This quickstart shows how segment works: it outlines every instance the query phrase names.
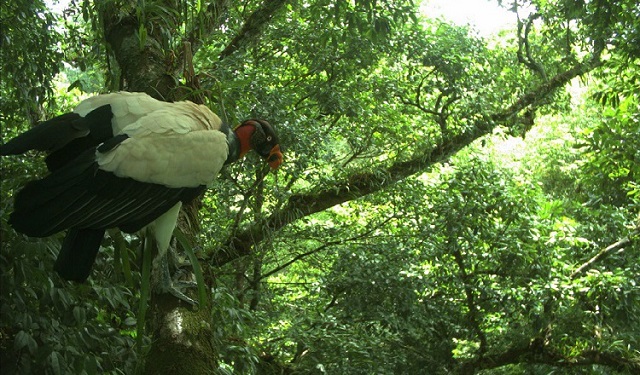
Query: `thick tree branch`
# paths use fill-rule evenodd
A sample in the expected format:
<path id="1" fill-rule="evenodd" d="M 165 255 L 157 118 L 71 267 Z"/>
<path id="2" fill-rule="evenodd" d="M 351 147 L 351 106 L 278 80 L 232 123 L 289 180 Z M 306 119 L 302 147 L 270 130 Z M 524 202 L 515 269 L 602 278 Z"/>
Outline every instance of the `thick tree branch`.
<path id="1" fill-rule="evenodd" d="M 538 14 L 533 14 L 526 20 L 526 24 L 518 18 L 518 48 L 517 55 L 518 61 L 526 66 L 531 70 L 539 75 L 543 79 L 548 79 L 542 65 L 535 61 L 533 57 L 529 40 L 529 35 L 534 21 L 541 16 Z M 524 25 L 524 35 L 523 32 L 523 23 Z"/>
<path id="2" fill-rule="evenodd" d="M 263 2 L 262 6 L 252 13 L 247 20 L 240 31 L 220 54 L 219 57 L 221 60 L 229 56 L 235 52 L 245 47 L 254 37 L 260 33 L 264 26 L 268 24 L 270 20 L 275 14 L 286 2 L 286 0 L 268 0 Z"/>
<path id="3" fill-rule="evenodd" d="M 593 257 L 588 261 L 583 264 L 570 275 L 571 279 L 577 278 L 580 274 L 584 272 L 595 263 L 611 254 L 613 252 L 619 249 L 621 249 L 634 242 L 634 238 L 640 234 L 640 228 L 635 230 L 632 234 L 608 246 Z"/>
<path id="4" fill-rule="evenodd" d="M 553 77 L 534 90 L 524 95 L 503 111 L 488 116 L 463 132 L 444 139 L 435 147 L 408 160 L 398 161 L 384 170 L 376 172 L 365 172 L 353 175 L 347 180 L 325 189 L 292 195 L 285 206 L 263 221 L 256 222 L 223 245 L 210 262 L 215 266 L 221 266 L 238 258 L 250 254 L 253 244 L 262 241 L 265 236 L 265 229 L 277 230 L 301 218 L 327 209 L 334 206 L 384 189 L 412 175 L 420 172 L 437 163 L 444 161 L 479 138 L 491 133 L 496 126 L 506 124 L 522 110 L 528 107 L 536 108 L 544 99 L 576 77 L 585 74 L 600 65 L 599 57 L 591 57 L 586 63 L 578 64 L 570 69 Z"/>
<path id="5" fill-rule="evenodd" d="M 163 100 L 174 100 L 177 93 L 178 82 L 175 78 L 180 71 L 168 56 L 166 35 L 162 31 L 173 32 L 179 30 L 179 20 L 172 15 L 178 14 L 169 10 L 161 17 L 153 17 L 145 12 L 148 8 L 141 8 L 124 17 L 115 2 L 101 2 L 99 10 L 103 22 L 106 41 L 121 73 L 121 81 L 119 86 L 111 89 L 145 92 L 156 98 Z M 153 338 L 152 343 L 146 352 L 145 374 L 153 374 L 198 373 L 193 369 L 211 369 L 216 367 L 217 352 L 211 339 L 213 328 L 197 322 L 210 321 L 210 310 L 191 311 L 179 306 L 179 300 L 167 293 L 152 293 L 150 300 L 141 299 L 141 306 L 150 304 L 146 317 L 136 316 Z M 198 228 L 196 219 L 198 200 L 184 206 L 179 224 L 183 232 L 193 234 Z M 173 0 L 163 0 L 157 4 L 157 9 L 176 10 L 179 4 Z M 188 68 L 187 78 L 193 86 L 197 84 L 193 70 Z M 185 66 L 190 67 L 191 62 L 190 49 L 185 48 Z M 166 353 L 182 353 L 178 356 L 167 356 Z"/>
<path id="6" fill-rule="evenodd" d="M 498 354 L 490 355 L 463 363 L 457 372 L 461 374 L 469 375 L 477 373 L 483 370 L 499 368 L 506 365 L 522 363 L 537 364 L 542 364 L 562 368 L 573 368 L 585 366 L 599 365 L 608 367 L 617 371 L 629 373 L 637 373 L 640 369 L 640 364 L 634 361 L 621 356 L 615 353 L 593 350 L 586 350 L 575 356 L 567 357 L 546 346 L 538 346 L 534 340 L 532 343 L 526 346 L 514 347 Z"/>
<path id="7" fill-rule="evenodd" d="M 176 86 L 175 80 L 166 72 L 170 71 L 161 42 L 162 38 L 152 33 L 143 38 L 140 34 L 140 28 L 147 28 L 134 14 L 124 17 L 120 17 L 115 3 L 105 3 L 101 13 L 104 24 L 104 30 L 106 41 L 109 46 L 121 73 L 121 84 L 114 89 L 132 91 L 145 92 L 154 97 L 163 100 L 170 100 L 170 94 Z M 149 28 L 155 30 L 158 28 Z M 173 18 L 171 21 L 176 22 Z"/>

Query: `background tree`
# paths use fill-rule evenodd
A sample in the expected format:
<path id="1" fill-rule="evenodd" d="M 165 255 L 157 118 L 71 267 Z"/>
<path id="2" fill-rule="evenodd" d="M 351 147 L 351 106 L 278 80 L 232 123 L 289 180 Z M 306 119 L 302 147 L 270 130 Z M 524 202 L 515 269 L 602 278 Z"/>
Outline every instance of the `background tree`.
<path id="1" fill-rule="evenodd" d="M 571 373 L 633 372 L 639 369 L 638 211 L 639 53 L 640 8 L 631 0 L 501 2 L 518 14 L 517 29 L 487 41 L 470 29 L 420 17 L 411 1 L 226 2 L 118 0 L 71 3 L 65 14 L 67 28 L 54 28 L 55 19 L 42 3 L 19 1 L 2 7 L 5 19 L 33 17 L 34 22 L 3 22 L 2 138 L 16 135 L 43 112 L 50 116 L 69 107 L 78 91 L 55 91 L 54 75 L 61 70 L 75 87 L 88 91 L 103 79 L 103 90 L 144 91 L 160 99 L 205 102 L 231 124 L 248 117 L 264 117 L 277 126 L 285 148 L 286 165 L 274 176 L 247 163 L 227 168 L 212 191 L 184 212 L 181 247 L 196 248 L 209 302 L 194 310 L 165 295 L 153 295 L 144 320 L 142 316 L 139 239 L 114 233 L 104 243 L 90 283 L 71 286 L 50 272 L 61 238 L 34 241 L 17 235 L 6 224 L 13 191 L 43 169 L 32 157 L 2 160 L 2 321 L 0 341 L 3 371 L 67 373 L 177 373 L 369 373 L 547 373 L 555 368 Z M 580 101 L 568 91 L 579 76 L 589 89 Z M 521 151 L 510 157 L 500 151 L 512 144 Z"/>

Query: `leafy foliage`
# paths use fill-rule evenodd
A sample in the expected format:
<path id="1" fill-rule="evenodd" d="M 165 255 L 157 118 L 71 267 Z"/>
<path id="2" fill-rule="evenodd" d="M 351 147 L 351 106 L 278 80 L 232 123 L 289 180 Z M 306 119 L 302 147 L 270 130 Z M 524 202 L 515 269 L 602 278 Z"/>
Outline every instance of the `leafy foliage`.
<path id="1" fill-rule="evenodd" d="M 61 36 L 54 28 L 56 21 L 55 16 L 48 12 L 43 1 L 20 0 L 12 2 L 3 2 L 0 14 L 2 27 L 0 35 L 2 68 L 0 79 L 0 88 L 2 95 L 0 102 L 3 123 L 14 126 L 25 118 L 34 123 L 39 120 L 42 112 L 41 106 L 52 93 L 52 81 L 54 77 L 60 70 L 60 60 L 62 53 L 56 48 L 56 44 L 61 40 Z"/>
<path id="2" fill-rule="evenodd" d="M 418 17 L 411 1 L 336 1 L 297 2 L 103 1 L 73 3 L 67 14 L 64 42 L 53 27 L 55 19 L 39 2 L 3 4 L 17 17 L 31 17 L 38 22 L 3 28 L 2 135 L 8 139 L 26 127 L 18 109 L 32 111 L 55 91 L 55 101 L 42 108 L 50 114 L 65 112 L 81 90 L 92 92 L 154 83 L 158 73 L 172 83 L 172 97 L 204 97 L 229 124 L 248 117 L 266 117 L 280 132 L 287 161 L 276 174 L 267 174 L 252 157 L 227 169 L 201 203 L 196 251 L 211 304 L 199 326 L 210 327 L 209 334 L 190 338 L 200 347 L 212 345 L 218 373 L 465 373 L 509 374 L 532 373 L 632 373 L 639 368 L 640 288 L 638 262 L 640 119 L 637 52 L 638 8 L 634 1 L 530 1 L 531 13 L 525 15 L 523 2 L 503 2 L 521 15 L 518 30 L 483 40 L 470 28 Z M 29 155 L 2 160 L 1 350 L 2 368 L 15 373 L 142 373 L 142 358 L 157 339 L 136 336 L 140 283 L 140 240 L 113 232 L 105 241 L 88 285 L 67 284 L 50 271 L 61 236 L 38 240 L 24 238 L 6 225 L 13 191 L 45 171 L 38 159 Z M 578 75 L 588 91 L 584 96 L 562 88 Z M 52 86 L 62 58 L 67 64 L 57 79 L 70 81 L 71 91 Z M 181 73 L 191 63 L 184 42 L 193 47 L 196 76 Z M 149 54 L 150 78 L 143 75 Z M 148 316 L 160 313 L 150 304 Z"/>
<path id="3" fill-rule="evenodd" d="M 35 242 L 19 238 L 7 230 L 4 222 L 2 236 L 4 244 L 1 260 L 3 286 L 11 285 L 12 288 L 2 287 L 0 314 L 2 318 L 1 340 L 3 372 L 14 373 L 110 373 L 117 374 L 132 373 L 137 365 L 137 358 L 132 350 L 135 321 L 130 314 L 132 295 L 130 290 L 116 283 L 106 283 L 77 286 L 72 286 L 51 273 L 50 268 L 60 243 L 58 238 L 45 241 Z"/>

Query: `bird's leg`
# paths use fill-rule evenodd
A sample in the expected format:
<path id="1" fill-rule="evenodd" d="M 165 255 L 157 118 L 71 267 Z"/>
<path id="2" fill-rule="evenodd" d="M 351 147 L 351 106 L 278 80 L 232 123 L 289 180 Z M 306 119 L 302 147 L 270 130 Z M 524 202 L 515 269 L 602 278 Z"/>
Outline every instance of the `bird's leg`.
<path id="1" fill-rule="evenodd" d="M 189 272 L 181 269 L 177 269 L 171 278 L 172 280 L 173 285 L 177 288 L 183 289 L 192 288 L 197 288 L 198 285 L 196 281 L 184 279 L 183 277 Z M 191 275 L 186 275 L 189 276 Z"/>
<path id="2" fill-rule="evenodd" d="M 159 280 L 155 285 L 157 291 L 163 293 L 168 293 L 189 304 L 197 306 L 198 302 L 188 296 L 178 288 L 184 286 L 179 282 L 174 282 L 171 277 L 169 268 L 168 259 L 165 252 L 164 256 L 158 255 L 154 260 L 154 274 L 158 275 Z"/>
<path id="3" fill-rule="evenodd" d="M 170 246 L 168 250 L 168 257 L 172 263 L 171 264 L 175 265 L 175 271 L 171 278 L 174 286 L 184 289 L 187 288 L 193 288 L 197 287 L 197 283 L 193 279 L 193 273 L 183 268 L 183 267 L 187 266 L 191 267 L 192 265 L 188 258 L 184 258 L 180 256 L 176 250 L 176 246 Z"/>
<path id="4" fill-rule="evenodd" d="M 157 219 L 147 228 L 147 240 L 154 240 L 157 246 L 158 252 L 153 262 L 152 273 L 154 281 L 153 286 L 157 293 L 169 293 L 191 305 L 197 305 L 196 301 L 187 296 L 174 285 L 170 275 L 167 256 L 167 251 L 171 244 L 172 235 L 176 225 L 181 206 L 179 201 L 175 206 Z M 148 236 L 152 233 L 154 235 Z"/>

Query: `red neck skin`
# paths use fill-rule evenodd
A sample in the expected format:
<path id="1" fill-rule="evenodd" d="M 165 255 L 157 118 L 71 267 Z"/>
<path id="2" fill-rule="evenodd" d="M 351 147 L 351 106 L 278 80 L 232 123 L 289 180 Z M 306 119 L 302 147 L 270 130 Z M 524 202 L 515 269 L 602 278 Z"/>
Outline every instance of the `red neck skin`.
<path id="1" fill-rule="evenodd" d="M 255 126 L 249 125 L 243 125 L 234 130 L 240 142 L 240 157 L 243 157 L 246 153 L 250 151 L 252 147 L 251 148 L 250 140 L 255 130 Z"/>

